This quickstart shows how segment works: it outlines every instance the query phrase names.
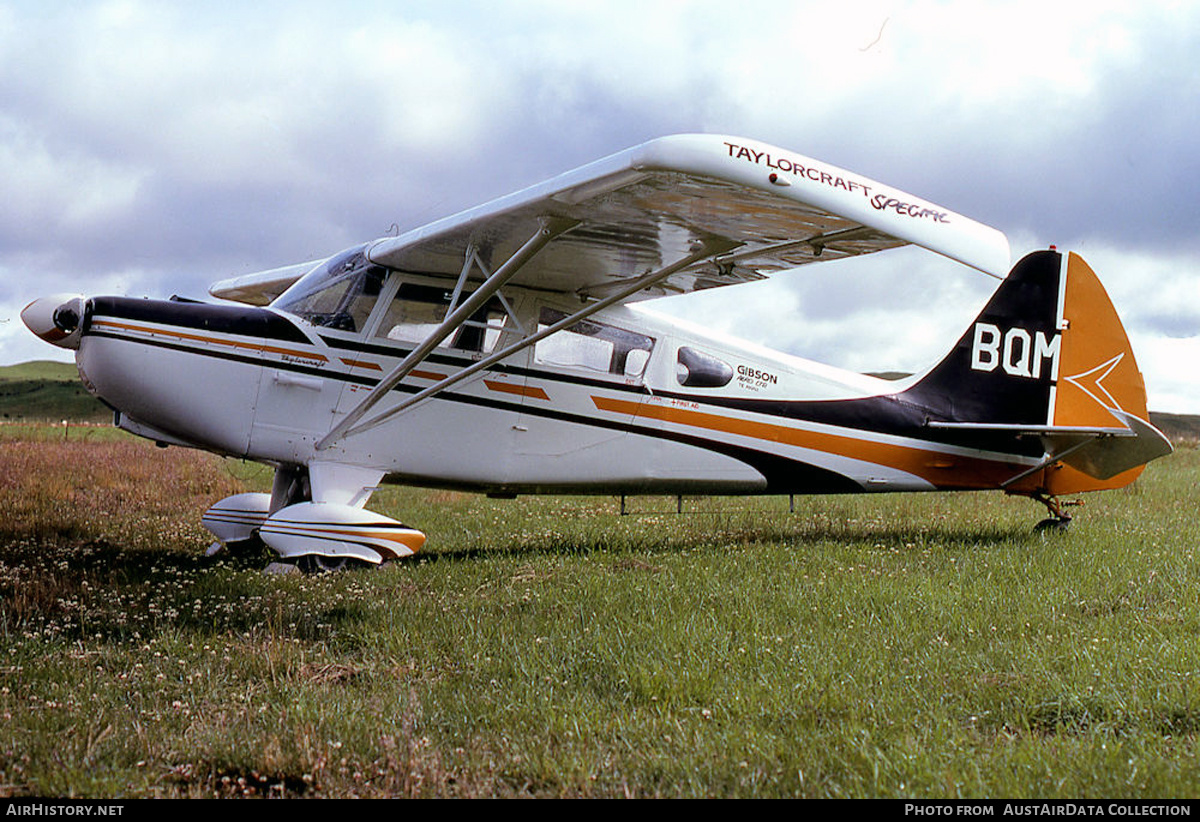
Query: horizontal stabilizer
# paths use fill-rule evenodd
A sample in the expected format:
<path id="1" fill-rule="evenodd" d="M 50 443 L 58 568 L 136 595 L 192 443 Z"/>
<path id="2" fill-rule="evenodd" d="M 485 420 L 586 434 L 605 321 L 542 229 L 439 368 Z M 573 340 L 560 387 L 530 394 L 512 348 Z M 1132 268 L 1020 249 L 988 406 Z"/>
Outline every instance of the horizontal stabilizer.
<path id="1" fill-rule="evenodd" d="M 1112 409 L 1111 413 L 1126 424 L 1121 427 L 1111 427 L 999 424 L 929 421 L 928 427 L 940 430 L 1004 434 L 1039 438 L 1045 450 L 1045 457 L 1039 465 L 1009 480 L 1007 485 L 1049 466 L 1061 462 L 1095 479 L 1106 480 L 1172 452 L 1173 448 L 1168 439 L 1150 423 L 1119 409 Z"/>
<path id="2" fill-rule="evenodd" d="M 1093 439 L 1086 445 L 1063 457 L 1062 462 L 1096 479 L 1106 480 L 1158 458 L 1170 454 L 1173 448 L 1168 439 L 1153 425 L 1133 415 L 1113 408 L 1110 412 L 1123 420 L 1129 428 L 1129 433 L 1119 437 L 1106 437 Z"/>

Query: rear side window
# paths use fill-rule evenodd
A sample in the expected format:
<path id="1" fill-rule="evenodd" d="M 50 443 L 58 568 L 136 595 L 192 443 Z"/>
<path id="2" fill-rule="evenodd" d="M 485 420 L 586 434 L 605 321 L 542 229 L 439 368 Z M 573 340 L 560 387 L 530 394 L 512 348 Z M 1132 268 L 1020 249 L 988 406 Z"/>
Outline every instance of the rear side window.
<path id="1" fill-rule="evenodd" d="M 642 376 L 654 345 L 654 338 L 605 324 L 585 320 L 549 336 L 535 344 L 535 360 L 539 363 L 550 365 L 582 368 L 596 372 L 636 378 Z M 539 330 L 547 328 L 566 318 L 568 314 L 549 308 L 542 308 L 539 317 Z"/>
<path id="2" fill-rule="evenodd" d="M 725 386 L 730 382 L 734 374 L 733 368 L 727 363 L 713 356 L 693 348 L 687 346 L 678 348 L 676 371 L 677 380 L 682 386 L 709 388 Z"/>

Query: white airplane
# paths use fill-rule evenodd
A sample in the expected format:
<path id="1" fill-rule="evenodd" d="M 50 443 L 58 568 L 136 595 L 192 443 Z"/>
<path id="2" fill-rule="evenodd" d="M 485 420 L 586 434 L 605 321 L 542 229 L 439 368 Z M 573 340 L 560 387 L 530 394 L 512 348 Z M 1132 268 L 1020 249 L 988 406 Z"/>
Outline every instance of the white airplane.
<path id="1" fill-rule="evenodd" d="M 499 496 L 533 493 L 787 494 L 997 489 L 1041 501 L 1056 528 L 1068 523 L 1061 496 L 1126 485 L 1172 446 L 1148 421 L 1144 384 L 1122 325 L 1098 279 L 1079 256 L 1052 249 L 1030 253 L 1010 269 L 1009 241 L 996 230 L 867 178 L 773 146 L 725 135 L 680 135 L 653 140 L 503 198 L 401 234 L 368 242 L 322 260 L 217 282 L 209 291 L 223 302 L 64 296 L 38 298 L 21 315 L 35 335 L 74 351 L 82 383 L 114 410 L 116 426 L 154 441 L 258 461 L 276 468 L 272 492 L 238 494 L 214 504 L 202 518 L 221 546 L 259 540 L 310 572 L 407 556 L 422 548 L 424 534 L 363 507 L 381 482 L 464 489 Z M 853 373 L 714 335 L 635 305 L 654 297 L 742 283 L 815 262 L 880 251 L 911 243 L 1002 279 L 990 301 L 945 357 L 926 372 L 896 382 Z"/>

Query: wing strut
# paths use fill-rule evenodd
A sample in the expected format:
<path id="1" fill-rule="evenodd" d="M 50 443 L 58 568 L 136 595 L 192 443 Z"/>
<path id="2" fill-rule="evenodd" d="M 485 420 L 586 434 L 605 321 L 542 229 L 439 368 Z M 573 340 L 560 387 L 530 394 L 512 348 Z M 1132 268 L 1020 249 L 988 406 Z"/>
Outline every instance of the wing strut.
<path id="1" fill-rule="evenodd" d="M 1048 453 L 1042 461 L 1030 468 L 1000 483 L 1000 487 L 1006 489 L 1017 482 L 1042 470 L 1062 460 L 1068 456 L 1095 442 L 1095 439 L 1088 438 L 1080 441 L 1056 453 Z M 1110 435 L 1098 435 L 1102 437 Z"/>
<path id="2" fill-rule="evenodd" d="M 449 376 L 417 393 L 385 412 L 354 428 L 349 427 L 363 415 L 359 413 L 352 422 L 349 416 L 316 445 L 318 449 L 326 447 L 339 437 L 353 435 L 377 426 L 393 416 L 442 391 L 474 374 L 535 344 L 539 341 L 643 290 L 695 263 L 734 248 L 741 243 L 721 238 L 711 238 L 702 242 L 699 248 L 676 262 L 651 272 L 630 283 L 623 289 L 601 300 L 594 302 L 577 312 Z M 367 399 L 382 395 L 382 381 Z M 399 380 L 390 381 L 386 390 L 390 390 Z M 401 363 L 393 373 L 399 372 L 405 363 Z M 363 408 L 365 401 L 355 411 Z"/>
<path id="3" fill-rule="evenodd" d="M 476 290 L 460 305 L 448 314 L 439 327 L 434 331 L 388 374 L 373 389 L 347 416 L 316 444 L 316 450 L 322 450 L 341 437 L 393 388 L 427 357 L 429 353 L 464 322 L 518 272 L 523 265 L 556 237 L 578 225 L 580 221 L 559 217 L 547 217 L 540 220 L 538 230 Z M 466 259 L 457 291 L 461 290 L 462 282 L 471 266 L 479 262 L 474 244 L 467 248 Z"/>
<path id="4" fill-rule="evenodd" d="M 745 259 L 774 256 L 806 245 L 812 249 L 814 258 L 821 256 L 825 246 L 832 243 L 858 240 L 875 237 L 888 237 L 877 230 L 860 225 L 851 228 L 828 232 L 797 240 L 784 241 L 755 247 L 749 247 L 735 253 L 722 255 L 717 262 L 721 265 L 733 264 Z"/>

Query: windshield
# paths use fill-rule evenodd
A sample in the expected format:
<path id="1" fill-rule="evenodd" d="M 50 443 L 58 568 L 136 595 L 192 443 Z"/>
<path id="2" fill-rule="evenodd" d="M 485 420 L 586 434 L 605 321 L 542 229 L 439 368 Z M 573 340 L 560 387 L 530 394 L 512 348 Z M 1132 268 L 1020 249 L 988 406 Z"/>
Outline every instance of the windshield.
<path id="1" fill-rule="evenodd" d="M 272 306 L 300 317 L 317 326 L 352 332 L 361 330 L 375 303 L 389 270 L 372 263 L 366 257 L 365 244 L 339 254 L 320 264 L 306 274 L 273 302 Z"/>

